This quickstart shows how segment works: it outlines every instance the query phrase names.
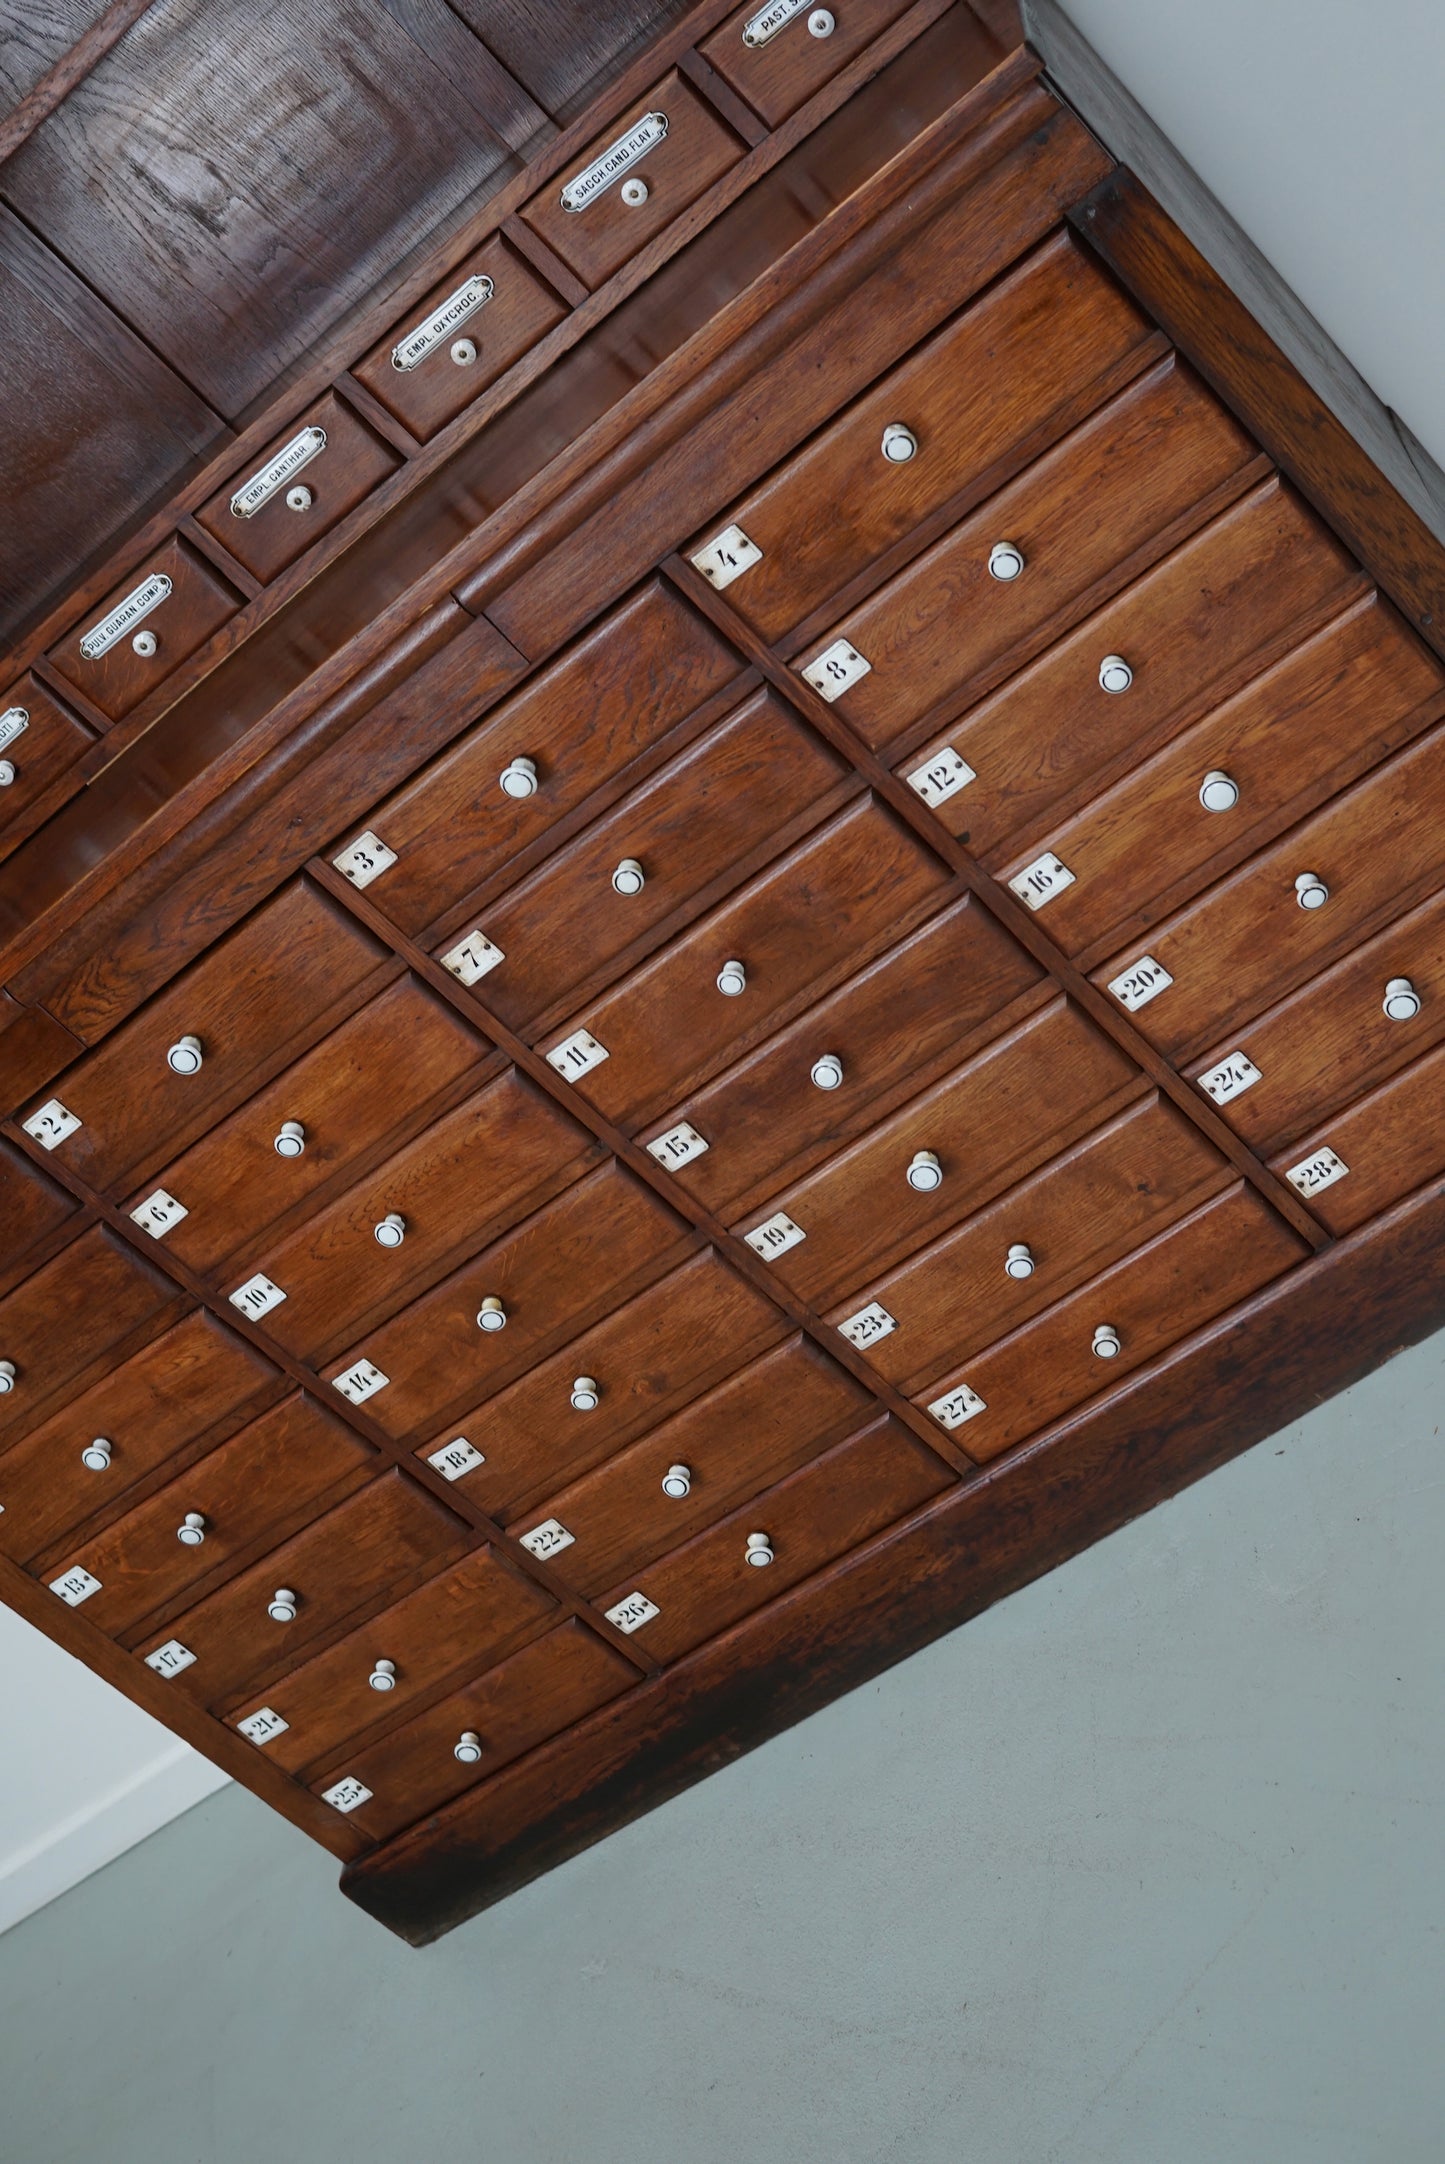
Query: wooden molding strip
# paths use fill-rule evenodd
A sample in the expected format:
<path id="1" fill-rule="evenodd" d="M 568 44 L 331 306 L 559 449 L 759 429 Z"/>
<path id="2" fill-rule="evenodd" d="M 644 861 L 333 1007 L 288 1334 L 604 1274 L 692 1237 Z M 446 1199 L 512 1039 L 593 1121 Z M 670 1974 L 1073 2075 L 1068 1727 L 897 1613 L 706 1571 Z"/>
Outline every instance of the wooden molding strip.
<path id="1" fill-rule="evenodd" d="M 0 123 L 0 163 L 8 160 L 35 131 L 91 73 L 122 38 L 148 12 L 155 0 L 109 0 L 109 4 L 75 43 L 71 45 Z"/>

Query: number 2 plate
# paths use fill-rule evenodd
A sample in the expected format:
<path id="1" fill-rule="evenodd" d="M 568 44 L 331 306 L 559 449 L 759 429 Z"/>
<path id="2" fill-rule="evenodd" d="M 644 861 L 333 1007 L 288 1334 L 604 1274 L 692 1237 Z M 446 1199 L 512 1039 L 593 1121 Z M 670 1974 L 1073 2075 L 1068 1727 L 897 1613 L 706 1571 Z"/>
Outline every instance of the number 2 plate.
<path id="1" fill-rule="evenodd" d="M 57 1099 L 50 1099 L 23 1123 L 24 1131 L 48 1150 L 52 1150 L 84 1124 L 80 1118 L 72 1113 Z"/>

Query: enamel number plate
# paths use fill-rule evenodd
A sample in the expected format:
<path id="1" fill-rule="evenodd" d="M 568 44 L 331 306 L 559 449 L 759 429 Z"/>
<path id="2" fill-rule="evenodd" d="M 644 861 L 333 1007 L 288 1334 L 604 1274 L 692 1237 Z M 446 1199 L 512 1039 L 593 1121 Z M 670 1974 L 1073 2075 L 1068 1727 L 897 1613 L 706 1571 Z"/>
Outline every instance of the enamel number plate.
<path id="1" fill-rule="evenodd" d="M 187 1207 L 163 1189 L 158 1189 L 130 1213 L 132 1221 L 156 1239 L 163 1238 L 168 1231 L 188 1214 Z"/>
<path id="2" fill-rule="evenodd" d="M 1333 1184 L 1347 1175 L 1349 1168 L 1331 1147 L 1324 1146 L 1311 1153 L 1309 1157 L 1287 1171 L 1286 1177 L 1302 1196 L 1308 1197 Z"/>
<path id="3" fill-rule="evenodd" d="M 28 728 L 29 718 L 28 711 L 22 707 L 16 706 L 5 711 L 0 717 L 0 752 L 6 750 Z"/>
<path id="4" fill-rule="evenodd" d="M 1011 891 L 1033 911 L 1040 909 L 1055 895 L 1074 882 L 1075 876 L 1052 851 L 1046 851 L 1008 882 Z"/>
<path id="5" fill-rule="evenodd" d="M 75 1566 L 50 1583 L 50 1590 L 55 1593 L 69 1606 L 77 1607 L 102 1588 L 101 1582 L 81 1566 Z"/>
<path id="6" fill-rule="evenodd" d="M 961 1384 L 941 1398 L 929 1404 L 928 1411 L 945 1429 L 954 1430 L 987 1409 L 984 1400 L 966 1384 Z"/>
<path id="7" fill-rule="evenodd" d="M 804 681 L 826 701 L 832 703 L 871 671 L 871 664 L 846 639 L 838 639 L 801 670 Z"/>
<path id="8" fill-rule="evenodd" d="M 368 830 L 332 860 L 334 866 L 357 888 L 364 888 L 396 861 L 396 854 L 373 833 Z"/>
<path id="9" fill-rule="evenodd" d="M 193 1664 L 198 1657 L 181 1642 L 173 1639 L 164 1643 L 145 1657 L 145 1665 L 163 1677 L 169 1678 Z"/>
<path id="10" fill-rule="evenodd" d="M 690 558 L 694 567 L 718 590 L 724 589 L 763 558 L 764 551 L 738 526 L 732 524 Z"/>
<path id="11" fill-rule="evenodd" d="M 568 1081 L 574 1081 L 609 1058 L 608 1050 L 586 1030 L 578 1030 L 547 1053 L 546 1057 L 549 1064 Z"/>
<path id="12" fill-rule="evenodd" d="M 51 1099 L 23 1123 L 24 1131 L 50 1151 L 82 1126 L 82 1120 L 72 1113 L 57 1099 Z"/>
<path id="13" fill-rule="evenodd" d="M 387 1386 L 390 1378 L 371 1362 L 362 1358 L 332 1380 L 332 1386 L 352 1404 L 360 1404 Z"/>
<path id="14" fill-rule="evenodd" d="M 930 808 L 943 803 L 977 778 L 975 772 L 952 746 L 945 745 L 923 766 L 906 776 L 909 785 Z"/>
<path id="15" fill-rule="evenodd" d="M 640 1591 L 634 1591 L 605 1612 L 607 1620 L 625 1634 L 630 1634 L 661 1613 L 659 1607 Z"/>
<path id="16" fill-rule="evenodd" d="M 442 965 L 465 986 L 473 985 L 505 959 L 504 952 L 478 928 L 468 933 L 465 938 L 441 957 Z"/>
<path id="17" fill-rule="evenodd" d="M 747 1234 L 746 1243 L 765 1260 L 773 1260 L 804 1240 L 806 1236 L 805 1231 L 781 1211 Z"/>
<path id="18" fill-rule="evenodd" d="M 649 1153 L 666 1168 L 671 1169 L 684 1165 L 707 1151 L 709 1144 L 689 1123 L 682 1122 L 647 1145 Z"/>
<path id="19" fill-rule="evenodd" d="M 252 1320 L 260 1318 L 286 1299 L 285 1292 L 261 1273 L 257 1273 L 229 1296 L 231 1303 Z"/>
<path id="20" fill-rule="evenodd" d="M 838 1325 L 841 1335 L 856 1347 L 863 1347 L 891 1333 L 896 1327 L 896 1320 L 879 1302 L 872 1302 Z"/>
<path id="21" fill-rule="evenodd" d="M 1213 1068 L 1198 1077 L 1199 1086 L 1218 1104 L 1224 1104 L 1241 1094 L 1261 1079 L 1261 1072 L 1242 1050 L 1234 1050 Z"/>
<path id="22" fill-rule="evenodd" d="M 351 1812 L 372 1798 L 372 1792 L 354 1777 L 346 1776 L 322 1793 L 322 1800 L 343 1814 Z"/>
<path id="23" fill-rule="evenodd" d="M 464 1437 L 457 1437 L 445 1446 L 427 1455 L 427 1463 L 450 1481 L 455 1481 L 486 1462 L 484 1455 Z"/>
<path id="24" fill-rule="evenodd" d="M 237 1723 L 238 1732 L 259 1747 L 288 1730 L 289 1724 L 271 1708 L 265 1707 Z"/>
<path id="25" fill-rule="evenodd" d="M 1174 981 L 1168 971 L 1151 956 L 1145 955 L 1110 982 L 1108 988 L 1128 1012 L 1137 1012 L 1170 986 Z"/>
<path id="26" fill-rule="evenodd" d="M 574 1536 L 555 1518 L 543 1522 L 521 1537 L 521 1545 L 539 1559 L 545 1559 L 561 1551 L 574 1543 Z"/>

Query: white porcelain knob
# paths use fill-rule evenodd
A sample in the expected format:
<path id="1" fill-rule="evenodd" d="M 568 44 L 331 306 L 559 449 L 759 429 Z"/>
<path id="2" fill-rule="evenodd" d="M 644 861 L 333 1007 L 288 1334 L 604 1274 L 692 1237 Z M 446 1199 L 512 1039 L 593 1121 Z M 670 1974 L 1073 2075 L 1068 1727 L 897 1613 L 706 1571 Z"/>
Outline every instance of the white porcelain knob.
<path id="1" fill-rule="evenodd" d="M 206 1524 L 204 1516 L 197 1512 L 188 1512 L 177 1530 L 177 1538 L 180 1543 L 189 1547 L 198 1547 L 203 1544 L 205 1538 Z"/>
<path id="2" fill-rule="evenodd" d="M 1092 1340 L 1092 1351 L 1098 1357 L 1107 1359 L 1115 1357 L 1120 1351 L 1121 1341 L 1117 1330 L 1111 1326 L 1101 1324 L 1095 1328 Z"/>
<path id="3" fill-rule="evenodd" d="M 391 1249 L 398 1248 L 403 1242 L 406 1231 L 406 1221 L 400 1213 L 390 1211 L 374 1227 L 374 1236 L 378 1244 Z"/>
<path id="4" fill-rule="evenodd" d="M 388 1692 L 395 1688 L 396 1678 L 395 1664 L 387 1659 L 377 1659 L 368 1678 L 369 1687 L 378 1692 Z"/>
<path id="5" fill-rule="evenodd" d="M 829 9 L 821 8 L 811 12 L 807 20 L 807 27 L 810 35 L 818 39 L 825 39 L 833 34 L 836 24 L 835 16 Z"/>
<path id="6" fill-rule="evenodd" d="M 491 1295 L 484 1297 L 475 1319 L 479 1328 L 490 1333 L 500 1331 L 506 1327 L 507 1315 L 503 1302 L 498 1296 Z"/>
<path id="7" fill-rule="evenodd" d="M 8 759 L 0 759 L 0 787 L 7 787 L 13 784 L 16 778 L 17 770 L 13 762 Z"/>
<path id="8" fill-rule="evenodd" d="M 268 1615 L 277 1623 L 287 1623 L 295 1618 L 298 1602 L 296 1594 L 289 1589 L 282 1588 L 277 1590 L 268 1604 Z"/>
<path id="9" fill-rule="evenodd" d="M 167 1063 L 171 1070 L 180 1076 L 191 1076 L 200 1071 L 203 1063 L 203 1049 L 200 1039 L 192 1034 L 185 1034 L 167 1050 Z"/>
<path id="10" fill-rule="evenodd" d="M 1199 800 L 1204 809 L 1212 813 L 1222 813 L 1233 809 L 1238 802 L 1240 793 L 1237 783 L 1226 773 L 1221 770 L 1211 770 L 1204 777 L 1199 790 Z"/>
<path id="11" fill-rule="evenodd" d="M 821 1056 L 813 1063 L 811 1070 L 811 1080 L 819 1089 L 832 1090 L 840 1086 L 844 1078 L 843 1063 L 837 1055 L 829 1053 Z"/>
<path id="12" fill-rule="evenodd" d="M 630 857 L 622 859 L 612 874 L 612 886 L 619 895 L 631 897 L 641 892 L 645 884 L 645 874 L 641 863 L 636 859 Z"/>
<path id="13" fill-rule="evenodd" d="M 902 463 L 911 460 L 918 450 L 918 439 L 907 426 L 901 423 L 891 423 L 884 428 L 881 444 L 882 454 L 889 463 Z"/>
<path id="14" fill-rule="evenodd" d="M 744 964 L 740 960 L 732 959 L 725 962 L 716 979 L 717 987 L 725 996 L 733 997 L 741 995 L 745 989 L 747 980 Z"/>
<path id="15" fill-rule="evenodd" d="M 478 349 L 473 339 L 462 337 L 454 341 L 450 348 L 450 357 L 454 365 L 465 367 L 474 364 L 478 355 Z"/>
<path id="16" fill-rule="evenodd" d="M 1329 900 L 1329 889 L 1314 872 L 1303 872 L 1296 877 L 1294 884 L 1298 903 L 1302 908 L 1315 909 L 1322 907 Z"/>
<path id="17" fill-rule="evenodd" d="M 752 1567 L 765 1567 L 774 1561 L 774 1550 L 768 1534 L 761 1532 L 754 1532 L 747 1535 L 745 1551 L 746 1562 Z"/>
<path id="18" fill-rule="evenodd" d="M 1013 542 L 1003 541 L 992 545 L 988 561 L 988 570 L 992 577 L 1003 582 L 1013 581 L 1021 575 L 1026 561 L 1020 549 Z"/>
<path id="19" fill-rule="evenodd" d="M 599 1402 L 600 1392 L 597 1382 L 589 1376 L 579 1376 L 574 1380 L 570 1395 L 570 1402 L 574 1409 L 585 1411 L 595 1409 Z"/>
<path id="20" fill-rule="evenodd" d="M 942 1186 L 943 1172 L 939 1158 L 933 1151 L 923 1150 L 915 1153 L 908 1166 L 906 1175 L 909 1186 L 918 1192 L 931 1192 Z"/>
<path id="21" fill-rule="evenodd" d="M 537 767 L 530 757 L 520 756 L 510 761 L 499 776 L 501 789 L 511 798 L 520 800 L 527 798 L 536 793 L 538 786 Z"/>
<path id="22" fill-rule="evenodd" d="M 662 1478 L 662 1489 L 665 1495 L 676 1500 L 685 1498 L 690 1492 L 692 1477 L 690 1468 L 682 1464 L 673 1464 Z"/>
<path id="23" fill-rule="evenodd" d="M 1125 659 L 1118 655 L 1108 655 L 1101 661 L 1099 669 L 1099 684 L 1106 693 L 1119 694 L 1128 690 L 1133 682 L 1132 669 Z"/>
<path id="24" fill-rule="evenodd" d="M 1013 1280 L 1025 1280 L 1033 1274 L 1035 1267 L 1034 1259 L 1028 1245 L 1021 1243 L 1015 1243 L 1008 1248 L 1005 1264 L 1006 1274 Z"/>
<path id="25" fill-rule="evenodd" d="M 1406 1021 L 1412 1019 L 1419 1013 L 1422 1002 L 1411 981 L 1405 978 L 1394 978 L 1387 982 L 1383 1003 L 1383 1013 L 1393 1021 Z"/>
<path id="26" fill-rule="evenodd" d="M 287 506 L 292 512 L 303 513 L 311 507 L 314 500 L 311 489 L 303 484 L 298 484 L 289 490 L 285 500 Z"/>
<path id="27" fill-rule="evenodd" d="M 463 1731 L 454 1747 L 454 1756 L 460 1763 L 473 1764 L 482 1758 L 482 1747 L 478 1734 L 473 1731 Z"/>
<path id="28" fill-rule="evenodd" d="M 8 1393 L 14 1386 L 17 1376 L 15 1364 L 7 1359 L 0 1359 L 0 1394 Z"/>
<path id="29" fill-rule="evenodd" d="M 81 1462 L 89 1470 L 99 1472 L 106 1470 L 111 1462 L 113 1445 L 107 1438 L 95 1438 L 81 1451 Z"/>
<path id="30" fill-rule="evenodd" d="M 293 1159 L 302 1156 L 305 1146 L 305 1130 L 301 1122 L 294 1120 L 286 1120 L 282 1124 L 274 1140 L 274 1150 L 284 1158 Z"/>
<path id="31" fill-rule="evenodd" d="M 153 631 L 143 629 L 137 632 L 131 640 L 132 649 L 140 658 L 152 658 L 158 650 L 158 639 Z"/>
<path id="32" fill-rule="evenodd" d="M 633 177 L 623 182 L 620 191 L 621 200 L 629 207 L 640 207 L 649 199 L 649 190 L 646 182 L 639 177 Z"/>

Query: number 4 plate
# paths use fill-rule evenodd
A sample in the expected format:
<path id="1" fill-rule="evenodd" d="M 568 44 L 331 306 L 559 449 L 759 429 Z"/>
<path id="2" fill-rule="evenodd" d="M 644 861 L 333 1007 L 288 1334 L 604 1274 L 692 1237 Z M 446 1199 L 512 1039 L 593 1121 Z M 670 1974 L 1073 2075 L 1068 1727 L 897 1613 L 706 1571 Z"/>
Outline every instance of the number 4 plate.
<path id="1" fill-rule="evenodd" d="M 718 590 L 724 589 L 763 558 L 764 552 L 738 525 L 731 525 L 691 557 L 692 565 Z"/>

